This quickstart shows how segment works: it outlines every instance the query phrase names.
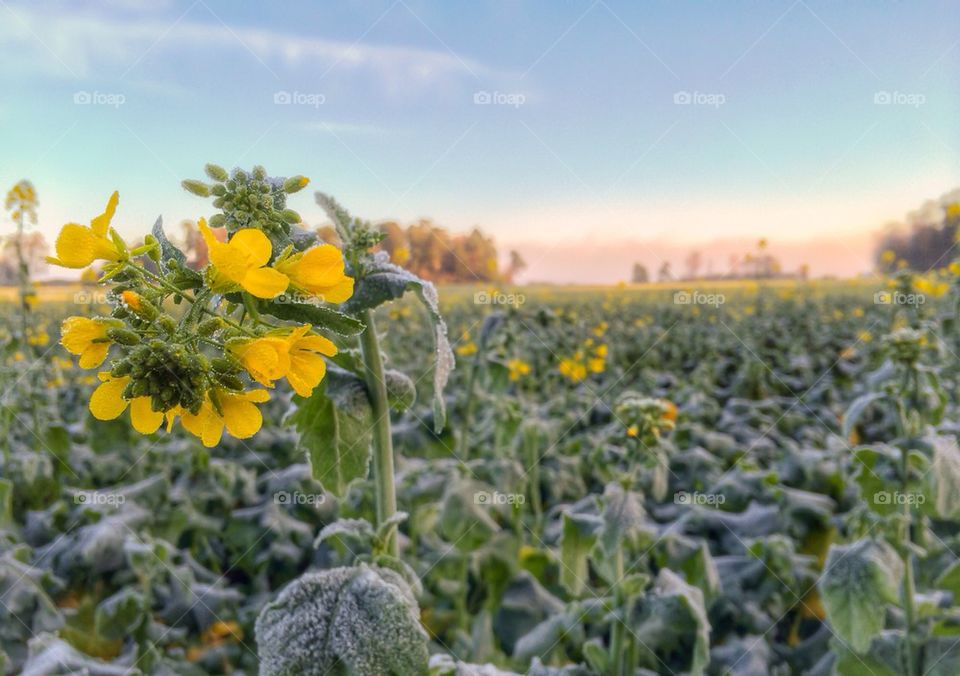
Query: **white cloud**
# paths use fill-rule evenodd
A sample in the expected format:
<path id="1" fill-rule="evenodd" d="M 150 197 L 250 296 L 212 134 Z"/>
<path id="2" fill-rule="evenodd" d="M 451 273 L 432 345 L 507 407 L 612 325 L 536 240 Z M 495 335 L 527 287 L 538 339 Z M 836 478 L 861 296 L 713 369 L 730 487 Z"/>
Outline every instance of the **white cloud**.
<path id="1" fill-rule="evenodd" d="M 225 24 L 201 2 L 181 16 L 171 11 L 164 20 L 142 16 L 108 16 L 67 10 L 42 12 L 5 3 L 1 11 L 7 15 L 0 23 L 0 45 L 6 57 L 0 67 L 9 73 L 26 71 L 54 76 L 78 78 L 120 76 L 150 53 L 173 52 L 182 56 L 184 50 L 195 50 L 210 59 L 229 51 L 231 60 L 239 52 L 249 52 L 275 73 L 277 68 L 298 71 L 306 69 L 315 76 L 339 71 L 366 72 L 386 82 L 404 82 L 407 86 L 496 75 L 477 61 L 453 53 L 439 45 L 437 49 L 377 45 L 319 38 L 310 38 L 269 30 Z M 128 6 L 139 6 L 138 0 L 114 0 Z"/>

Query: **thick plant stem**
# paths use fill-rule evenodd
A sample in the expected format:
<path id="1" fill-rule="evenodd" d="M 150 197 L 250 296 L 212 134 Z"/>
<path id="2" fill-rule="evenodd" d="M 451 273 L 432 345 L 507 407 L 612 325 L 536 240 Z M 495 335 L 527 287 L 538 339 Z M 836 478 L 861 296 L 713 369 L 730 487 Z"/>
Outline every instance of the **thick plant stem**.
<path id="1" fill-rule="evenodd" d="M 615 676 L 624 676 L 628 674 L 626 661 L 627 657 L 626 652 L 624 624 L 626 617 L 620 615 L 625 612 L 625 600 L 622 590 L 622 579 L 624 575 L 623 549 L 618 546 L 614 561 L 616 582 L 615 603 L 617 610 L 617 616 L 614 620 L 611 630 L 610 655 L 612 672 Z"/>
<path id="2" fill-rule="evenodd" d="M 910 547 L 912 540 L 912 514 L 909 500 L 904 500 L 903 509 L 904 520 L 901 543 L 904 566 L 903 591 L 903 601 L 905 616 L 906 652 L 907 672 L 908 676 L 918 676 L 919 672 L 917 668 L 914 640 L 915 636 L 915 613 L 914 604 L 915 586 L 913 574 L 913 557 Z M 902 459 L 902 494 L 906 495 L 909 468 L 907 451 L 901 449 Z"/>
<path id="3" fill-rule="evenodd" d="M 367 391 L 370 397 L 374 423 L 373 432 L 373 472 L 376 494 L 376 505 L 377 527 L 381 526 L 396 513 L 396 496 L 390 414 L 385 382 L 382 357 L 372 312 L 368 308 L 360 317 L 366 327 L 360 337 L 361 350 Z M 385 548 L 387 553 L 396 557 L 399 552 L 395 525 L 386 536 Z"/>

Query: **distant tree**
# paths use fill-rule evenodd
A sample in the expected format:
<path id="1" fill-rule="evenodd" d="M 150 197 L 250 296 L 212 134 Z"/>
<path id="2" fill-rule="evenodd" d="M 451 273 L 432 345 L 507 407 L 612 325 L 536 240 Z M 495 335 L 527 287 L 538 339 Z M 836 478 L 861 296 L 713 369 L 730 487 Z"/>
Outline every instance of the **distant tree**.
<path id="1" fill-rule="evenodd" d="M 686 274 L 686 279 L 697 279 L 702 263 L 702 254 L 698 251 L 691 251 L 685 260 Z"/>
<path id="2" fill-rule="evenodd" d="M 511 250 L 509 254 L 509 262 L 506 270 L 504 273 L 504 279 L 508 282 L 513 282 L 518 274 L 527 268 L 527 264 L 519 252 L 515 250 Z"/>
<path id="3" fill-rule="evenodd" d="M 658 273 L 658 280 L 662 282 L 664 281 L 668 281 L 672 279 L 671 267 L 669 262 L 665 261 L 660 267 Z"/>
<path id="4" fill-rule="evenodd" d="M 30 276 L 34 276 L 45 263 L 45 258 L 49 252 L 49 247 L 41 232 L 24 232 L 20 234 L 15 233 L 9 236 L 4 244 L 4 258 L 15 262 L 18 240 L 21 247 L 23 258 Z"/>
<path id="5" fill-rule="evenodd" d="M 911 269 L 923 271 L 945 267 L 954 259 L 952 254 L 960 227 L 960 203 L 953 201 L 940 210 L 925 210 L 926 219 L 916 220 L 909 229 L 899 228 L 890 228 L 881 238 L 875 254 L 876 267 L 883 272 L 889 272 L 895 269 L 901 260 Z"/>
<path id="6" fill-rule="evenodd" d="M 642 263 L 636 262 L 633 267 L 631 279 L 634 284 L 644 284 L 649 282 L 649 274 L 647 269 Z"/>

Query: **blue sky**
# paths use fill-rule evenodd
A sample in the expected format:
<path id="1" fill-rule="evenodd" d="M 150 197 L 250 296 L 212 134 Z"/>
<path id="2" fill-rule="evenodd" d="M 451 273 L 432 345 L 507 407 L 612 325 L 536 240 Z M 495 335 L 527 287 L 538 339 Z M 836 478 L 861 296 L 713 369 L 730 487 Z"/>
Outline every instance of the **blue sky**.
<path id="1" fill-rule="evenodd" d="M 207 204 L 180 191 L 179 179 L 200 176 L 203 163 L 264 165 L 274 174 L 303 173 L 365 218 L 410 221 L 424 216 L 459 231 L 478 224 L 504 247 L 518 246 L 530 263 L 529 279 L 613 282 L 628 275 L 630 260 L 678 262 L 694 246 L 722 269 L 730 251 L 764 235 L 789 265 L 804 260 L 820 273 L 855 273 L 869 264 L 870 232 L 960 184 L 960 65 L 959 6 L 949 2 L 620 2 L 615 0 L 452 2 L 406 0 L 258 3 L 210 0 L 124 0 L 56 2 L 0 0 L 0 183 L 30 177 L 40 193 L 42 230 L 52 236 L 66 220 L 85 220 L 99 212 L 112 189 L 122 192 L 118 224 L 128 237 L 143 233 L 159 213 L 170 223 L 203 215 Z M 323 220 L 308 194 L 294 201 L 310 223 Z"/>

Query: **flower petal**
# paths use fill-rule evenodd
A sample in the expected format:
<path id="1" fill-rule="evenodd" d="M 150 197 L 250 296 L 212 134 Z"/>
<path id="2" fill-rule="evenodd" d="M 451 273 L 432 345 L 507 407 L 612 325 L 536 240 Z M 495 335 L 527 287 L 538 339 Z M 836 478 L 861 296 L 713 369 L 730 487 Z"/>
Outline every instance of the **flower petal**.
<path id="1" fill-rule="evenodd" d="M 106 236 L 111 222 L 117 207 L 119 199 L 119 195 L 116 190 L 109 199 L 104 213 L 92 220 L 90 227 L 93 232 L 102 237 Z"/>
<path id="2" fill-rule="evenodd" d="M 249 271 L 239 282 L 245 290 L 256 297 L 268 299 L 276 297 L 285 291 L 289 284 L 289 279 L 281 273 L 271 268 L 260 268 Z"/>
<path id="3" fill-rule="evenodd" d="M 129 380 L 128 376 L 118 378 L 109 378 L 96 388 L 92 394 L 89 404 L 90 411 L 98 420 L 111 420 L 117 418 L 127 407 L 129 402 L 123 399 L 121 395 Z"/>
<path id="4" fill-rule="evenodd" d="M 235 254 L 242 254 L 250 268 L 258 268 L 267 264 L 272 254 L 272 244 L 264 233 L 251 227 L 237 231 L 229 240 L 228 245 Z"/>
<path id="5" fill-rule="evenodd" d="M 152 434 L 158 430 L 164 419 L 164 413 L 153 411 L 150 397 L 139 397 L 132 400 L 130 404 L 131 420 L 134 429 L 142 434 Z"/>

